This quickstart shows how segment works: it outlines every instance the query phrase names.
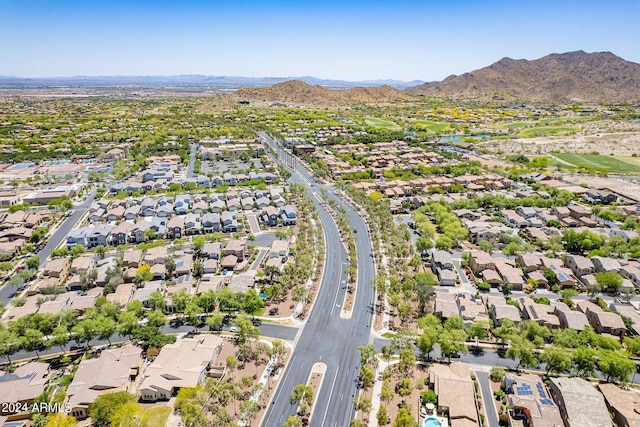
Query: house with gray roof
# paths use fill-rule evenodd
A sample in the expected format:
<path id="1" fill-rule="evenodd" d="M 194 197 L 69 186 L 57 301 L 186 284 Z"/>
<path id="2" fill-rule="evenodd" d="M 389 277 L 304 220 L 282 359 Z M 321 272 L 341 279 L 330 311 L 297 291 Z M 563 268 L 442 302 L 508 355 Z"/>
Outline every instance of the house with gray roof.
<path id="1" fill-rule="evenodd" d="M 613 425 L 604 397 L 591 383 L 581 378 L 575 377 L 560 377 L 549 379 L 550 383 L 549 386 L 551 394 L 561 409 L 560 414 L 566 426 L 595 427 L 612 427 Z"/>

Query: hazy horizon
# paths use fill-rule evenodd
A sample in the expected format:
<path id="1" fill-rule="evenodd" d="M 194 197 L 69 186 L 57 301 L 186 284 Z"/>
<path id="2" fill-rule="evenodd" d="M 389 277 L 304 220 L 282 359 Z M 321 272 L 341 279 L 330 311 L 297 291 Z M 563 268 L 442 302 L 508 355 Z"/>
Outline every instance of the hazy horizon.
<path id="1" fill-rule="evenodd" d="M 321 79 L 356 81 L 370 80 L 433 81 L 485 67 L 504 57 L 533 60 L 549 54 L 581 50 L 589 52 L 609 51 L 629 61 L 640 63 L 640 52 L 634 44 L 640 37 L 635 17 L 640 15 L 640 3 L 631 1 L 600 2 L 589 0 L 574 5 L 544 0 L 536 2 L 484 1 L 422 2 L 406 0 L 389 4 L 379 1 L 352 1 L 347 4 L 329 1 L 296 2 L 285 0 L 262 2 L 251 0 L 232 2 L 189 1 L 183 4 L 164 0 L 127 2 L 122 0 L 100 3 L 65 0 L 54 2 L 43 0 L 0 0 L 0 15 L 4 18 L 0 33 L 2 60 L 0 76 L 25 78 L 88 77 L 119 76 L 123 77 L 195 75 L 267 78 L 312 76 Z"/>

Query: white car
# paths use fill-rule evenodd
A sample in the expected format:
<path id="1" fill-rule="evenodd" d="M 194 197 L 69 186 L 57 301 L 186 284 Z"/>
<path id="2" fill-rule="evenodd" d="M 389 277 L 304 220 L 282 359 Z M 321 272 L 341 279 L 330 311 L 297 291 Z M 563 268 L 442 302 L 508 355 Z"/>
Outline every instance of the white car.
<path id="1" fill-rule="evenodd" d="M 236 326 L 231 326 L 229 330 L 231 332 L 237 333 L 238 331 L 238 327 Z"/>

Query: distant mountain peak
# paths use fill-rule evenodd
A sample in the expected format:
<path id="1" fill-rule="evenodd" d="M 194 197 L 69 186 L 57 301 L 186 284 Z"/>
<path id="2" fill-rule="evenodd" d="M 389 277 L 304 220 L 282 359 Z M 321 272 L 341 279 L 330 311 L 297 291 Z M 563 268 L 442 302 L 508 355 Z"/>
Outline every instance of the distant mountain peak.
<path id="1" fill-rule="evenodd" d="M 457 76 L 450 76 L 440 82 L 432 82 L 406 89 L 406 93 L 433 96 L 470 98 L 490 96 L 496 94 L 509 94 L 522 99 L 545 102 L 561 102 L 575 100 L 591 102 L 627 102 L 640 100 L 640 64 L 627 61 L 610 52 L 599 52 L 589 53 L 580 50 L 566 53 L 553 53 L 535 60 L 503 58 L 487 67 Z"/>

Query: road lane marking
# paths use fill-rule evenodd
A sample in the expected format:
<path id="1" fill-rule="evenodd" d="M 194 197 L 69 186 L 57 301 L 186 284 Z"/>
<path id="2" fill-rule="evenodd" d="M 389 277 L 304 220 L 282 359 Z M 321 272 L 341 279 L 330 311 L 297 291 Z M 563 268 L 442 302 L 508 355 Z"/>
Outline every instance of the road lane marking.
<path id="1" fill-rule="evenodd" d="M 327 414 L 329 408 L 332 395 L 340 368 L 338 365 L 331 388 L 327 405 L 323 418 L 321 425 L 324 427 Z"/>

